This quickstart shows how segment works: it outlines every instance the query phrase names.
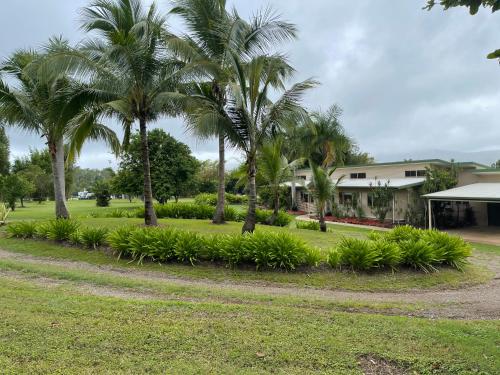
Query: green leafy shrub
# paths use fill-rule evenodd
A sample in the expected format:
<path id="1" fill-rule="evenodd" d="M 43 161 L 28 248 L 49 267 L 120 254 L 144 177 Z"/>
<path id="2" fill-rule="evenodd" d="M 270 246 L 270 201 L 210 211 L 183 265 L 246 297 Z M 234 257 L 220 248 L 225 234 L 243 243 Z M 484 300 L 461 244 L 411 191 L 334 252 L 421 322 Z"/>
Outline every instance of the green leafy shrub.
<path id="1" fill-rule="evenodd" d="M 414 241 L 410 240 L 405 240 L 407 241 L 402 241 L 399 245 L 401 249 L 402 255 L 402 260 L 404 265 L 427 272 L 436 271 L 434 264 L 439 263 L 439 259 L 437 259 L 434 248 L 427 241 L 423 240 Z"/>
<path id="2" fill-rule="evenodd" d="M 194 199 L 194 203 L 198 205 L 203 205 L 216 206 L 218 199 L 217 194 L 207 193 L 203 193 L 196 195 Z"/>
<path id="3" fill-rule="evenodd" d="M 151 243 L 148 249 L 148 256 L 155 260 L 164 262 L 173 259 L 175 256 L 175 247 L 179 237 L 179 230 L 172 228 L 150 228 L 150 237 Z"/>
<path id="4" fill-rule="evenodd" d="M 108 233 L 108 228 L 96 228 L 88 227 L 74 232 L 79 238 L 80 244 L 87 248 L 91 248 L 96 249 L 101 246 L 105 244 Z M 71 235 L 70 238 L 71 241 Z"/>
<path id="5" fill-rule="evenodd" d="M 252 234 L 244 236 L 248 242 L 246 246 L 251 256 L 252 260 L 256 265 L 257 269 L 262 268 L 293 270 L 299 266 L 305 264 L 308 246 L 301 239 L 287 233 L 261 232 L 256 232 Z"/>
<path id="6" fill-rule="evenodd" d="M 107 238 L 107 242 L 111 248 L 120 259 L 123 256 L 130 256 L 129 243 L 129 239 L 132 233 L 136 228 L 129 226 L 124 226 L 117 229 L 108 234 Z"/>
<path id="7" fill-rule="evenodd" d="M 338 268 L 341 264 L 341 254 L 338 250 L 337 248 L 333 248 L 328 251 L 326 262 L 327 260 L 327 264 L 333 268 Z"/>
<path id="8" fill-rule="evenodd" d="M 434 256 L 438 262 L 449 265 L 460 270 L 463 269 L 467 262 L 467 258 L 471 256 L 472 252 L 472 247 L 461 238 L 449 235 L 449 234 L 435 230 L 423 231 L 422 239 L 428 243 L 434 250 Z"/>
<path id="9" fill-rule="evenodd" d="M 297 229 L 301 229 L 318 231 L 320 230 L 320 226 L 319 222 L 315 221 L 296 221 L 296 225 Z"/>
<path id="10" fill-rule="evenodd" d="M 399 243 L 405 241 L 410 241 L 414 242 L 418 241 L 421 237 L 424 231 L 413 227 L 408 225 L 402 226 L 397 226 L 385 234 L 385 238 L 393 242 Z"/>
<path id="11" fill-rule="evenodd" d="M 279 211 L 276 219 L 273 225 L 283 227 L 287 226 L 293 221 L 293 216 L 288 214 L 284 211 Z M 271 210 L 256 209 L 256 222 L 264 225 L 268 224 L 269 220 L 273 214 L 273 211 Z"/>
<path id="12" fill-rule="evenodd" d="M 305 252 L 305 257 L 304 261 L 305 265 L 312 267 L 317 267 L 320 265 L 324 258 L 320 249 L 316 247 L 306 247 Z"/>
<path id="13" fill-rule="evenodd" d="M 373 240 L 374 241 L 385 238 L 384 233 L 380 232 L 381 231 L 376 231 L 372 230 L 367 236 L 369 240 Z"/>
<path id="14" fill-rule="evenodd" d="M 219 255 L 221 259 L 229 264 L 229 266 L 234 266 L 246 263 L 251 263 L 252 258 L 250 252 L 248 245 L 248 237 L 253 236 L 250 234 L 246 234 L 244 235 L 222 235 L 218 236 L 218 244 L 215 245 L 219 247 Z"/>
<path id="15" fill-rule="evenodd" d="M 215 193 L 202 193 L 197 195 L 194 199 L 194 203 L 200 205 L 205 205 L 216 206 L 218 199 L 218 195 Z M 229 193 L 225 193 L 225 200 L 227 204 L 232 204 L 236 205 L 247 204 L 248 202 L 248 197 L 245 195 L 241 195 Z"/>
<path id="16" fill-rule="evenodd" d="M 33 238 L 36 234 L 36 227 L 37 229 L 36 223 L 29 221 L 23 221 L 21 222 L 16 222 L 12 223 L 7 226 L 7 233 L 8 237 L 21 238 L 25 239 L 29 238 Z"/>
<path id="17" fill-rule="evenodd" d="M 68 241 L 71 234 L 78 230 L 80 224 L 74 220 L 64 219 L 56 219 L 48 222 L 46 230 L 46 238 L 50 240 L 57 241 Z"/>
<path id="18" fill-rule="evenodd" d="M 7 221 L 7 218 L 10 212 L 11 212 L 11 208 L 7 207 L 4 203 L 1 203 L 0 206 L 0 226 L 5 225 Z"/>
<path id="19" fill-rule="evenodd" d="M 79 229 L 69 235 L 69 239 L 68 239 L 70 243 L 76 246 L 81 245 L 82 245 L 81 232 L 81 230 Z"/>
<path id="20" fill-rule="evenodd" d="M 179 262 L 188 263 L 193 265 L 199 260 L 199 255 L 204 253 L 204 241 L 202 236 L 196 233 L 186 232 L 179 232 L 176 244 L 174 249 L 176 258 Z"/>
<path id="21" fill-rule="evenodd" d="M 389 241 L 383 238 L 381 238 L 374 241 L 371 241 L 370 244 L 374 252 L 378 253 L 380 258 L 378 262 L 379 266 L 384 267 L 388 267 L 394 269 L 400 264 L 402 257 L 401 249 L 398 244 Z"/>
<path id="22" fill-rule="evenodd" d="M 358 270 L 369 270 L 379 266 L 381 260 L 381 256 L 379 251 L 371 245 L 370 241 L 353 238 L 344 237 L 340 242 L 337 248 L 341 255 L 341 264 L 344 265 L 349 266 L 353 269 Z"/>
<path id="23" fill-rule="evenodd" d="M 208 220 L 212 219 L 215 213 L 215 207 L 206 205 L 189 203 L 168 203 L 163 205 L 159 204 L 154 206 L 158 218 L 167 218 L 190 219 L 201 219 Z M 225 218 L 229 221 L 242 221 L 242 216 L 236 210 L 230 207 L 225 207 Z M 135 217 L 144 218 L 144 208 L 135 210 Z"/>

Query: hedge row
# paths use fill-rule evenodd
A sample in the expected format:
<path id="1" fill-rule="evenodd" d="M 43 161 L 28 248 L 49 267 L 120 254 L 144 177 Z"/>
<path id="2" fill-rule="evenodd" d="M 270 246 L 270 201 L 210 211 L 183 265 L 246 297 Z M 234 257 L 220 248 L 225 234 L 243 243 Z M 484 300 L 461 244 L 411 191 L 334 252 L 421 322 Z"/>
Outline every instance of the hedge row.
<path id="1" fill-rule="evenodd" d="M 168 203 L 166 204 L 156 204 L 154 207 L 158 218 L 198 219 L 208 220 L 212 219 L 215 214 L 215 207 L 203 204 L 189 203 Z M 122 217 L 129 218 L 144 218 L 144 208 L 131 209 L 106 209 L 95 211 L 90 214 L 91 217 L 107 217 L 118 218 Z M 230 207 L 225 207 L 225 220 L 240 222 L 245 220 L 246 212 L 240 211 Z M 272 210 L 268 210 L 256 209 L 256 221 L 260 224 L 268 224 L 268 221 L 272 214 Z M 294 218 L 284 211 L 280 211 L 277 219 L 274 224 L 276 226 L 288 226 Z"/>
<path id="2" fill-rule="evenodd" d="M 327 260 L 332 267 L 347 266 L 354 269 L 363 270 L 386 267 L 393 269 L 399 266 L 403 266 L 421 270 L 425 272 L 435 271 L 438 266 L 447 265 L 462 270 L 472 252 L 471 246 L 462 239 L 436 230 L 423 230 L 408 226 L 399 226 L 387 232 L 372 232 L 367 240 L 352 238 L 343 238 L 335 249 L 330 250 Z"/>
<path id="3" fill-rule="evenodd" d="M 398 227 L 386 233 L 372 232 L 367 240 L 352 238 L 343 238 L 336 247 L 330 250 L 325 258 L 320 250 L 307 245 L 299 238 L 285 232 L 259 232 L 243 235 L 204 235 L 179 229 L 154 227 L 123 227 L 108 233 L 106 228 L 82 228 L 79 223 L 71 220 L 53 220 L 46 222 L 18 222 L 7 225 L 7 232 L 10 237 L 25 238 L 39 238 L 71 243 L 88 248 L 97 248 L 104 245 L 112 248 L 119 257 L 124 256 L 142 262 L 144 258 L 160 262 L 174 261 L 193 264 L 201 260 L 222 262 L 230 266 L 246 264 L 254 265 L 258 269 L 264 268 L 292 270 L 302 266 L 317 266 L 325 262 L 333 268 L 348 268 L 356 270 L 367 270 L 388 268 L 409 267 L 428 272 L 435 271 L 438 266 L 446 265 L 462 270 L 471 252 L 471 247 L 461 239 L 442 232 L 416 229 L 408 226 Z"/>
<path id="4" fill-rule="evenodd" d="M 202 193 L 195 196 L 194 201 L 197 204 L 215 206 L 218 200 L 218 195 L 214 193 Z M 226 203 L 231 204 L 248 204 L 248 197 L 245 195 L 240 195 L 228 193 L 225 193 L 225 199 Z"/>

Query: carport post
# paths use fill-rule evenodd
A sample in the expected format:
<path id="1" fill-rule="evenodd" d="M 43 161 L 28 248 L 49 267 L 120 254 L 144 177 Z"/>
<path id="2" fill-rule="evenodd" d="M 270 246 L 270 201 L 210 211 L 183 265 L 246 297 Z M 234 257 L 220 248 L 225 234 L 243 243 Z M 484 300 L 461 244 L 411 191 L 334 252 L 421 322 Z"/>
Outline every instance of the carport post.
<path id="1" fill-rule="evenodd" d="M 428 199 L 428 219 L 429 229 L 432 229 L 432 200 L 430 199 Z"/>

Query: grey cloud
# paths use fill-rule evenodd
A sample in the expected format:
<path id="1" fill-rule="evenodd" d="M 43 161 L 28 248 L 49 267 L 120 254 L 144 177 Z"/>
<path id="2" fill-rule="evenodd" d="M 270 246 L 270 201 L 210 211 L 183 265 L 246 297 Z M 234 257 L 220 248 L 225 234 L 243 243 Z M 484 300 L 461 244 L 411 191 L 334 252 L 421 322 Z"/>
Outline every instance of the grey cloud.
<path id="1" fill-rule="evenodd" d="M 425 149 L 446 149 L 466 151 L 500 148 L 500 128 L 497 124 L 497 114 L 500 109 L 500 71 L 497 63 L 484 58 L 488 52 L 500 47 L 498 37 L 500 31 L 499 15 L 482 12 L 471 18 L 463 8 L 444 12 L 439 9 L 429 12 L 420 9 L 424 1 L 362 0 L 352 1 L 334 0 L 290 0 L 257 1 L 233 0 L 229 4 L 236 6 L 242 16 L 249 16 L 258 8 L 270 4 L 286 19 L 297 24 L 300 32 L 298 41 L 283 46 L 297 70 L 296 81 L 315 76 L 323 84 L 306 96 L 305 103 L 310 109 L 326 108 L 334 102 L 344 107 L 344 124 L 349 133 L 357 140 L 362 149 L 371 152 L 374 156 L 407 153 L 408 157 Z M 74 42 L 82 38 L 77 21 L 77 10 L 85 1 L 53 1 L 24 0 L 9 3 L 0 15 L 0 22 L 16 33 L 0 35 L 0 55 L 6 56 L 16 48 L 40 45 L 51 35 L 62 34 Z M 217 158 L 215 141 L 199 142 L 185 132 L 180 119 L 162 119 L 157 125 L 164 128 L 177 138 L 187 143 L 198 157 Z M 80 163 L 86 166 L 102 166 L 109 157 L 101 144 L 90 144 L 85 147 Z M 21 136 L 10 130 L 13 151 L 23 153 L 29 148 L 27 142 L 41 145 L 39 138 Z M 174 30 L 180 30 L 179 21 L 172 19 Z M 237 159 L 238 153 L 232 149 L 230 156 Z M 161 9 L 166 9 L 167 2 L 160 2 Z"/>

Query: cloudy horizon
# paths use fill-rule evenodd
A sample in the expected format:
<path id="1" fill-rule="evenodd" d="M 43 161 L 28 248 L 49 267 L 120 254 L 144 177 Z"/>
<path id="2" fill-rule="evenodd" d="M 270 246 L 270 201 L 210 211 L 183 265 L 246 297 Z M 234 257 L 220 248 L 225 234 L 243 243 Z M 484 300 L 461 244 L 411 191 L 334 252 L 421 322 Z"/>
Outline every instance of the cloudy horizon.
<path id="1" fill-rule="evenodd" d="M 295 23 L 299 30 L 299 39 L 282 47 L 297 71 L 294 82 L 314 76 L 322 85 L 306 95 L 305 106 L 310 110 L 326 109 L 335 102 L 344 109 L 342 121 L 349 135 L 355 139 L 362 150 L 380 160 L 396 154 L 410 158 L 427 150 L 450 150 L 464 153 L 485 150 L 500 150 L 500 128 L 497 124 L 497 114 L 500 109 L 500 69 L 497 62 L 484 58 L 488 53 L 500 47 L 500 30 L 499 15 L 482 10 L 475 16 L 470 16 L 465 8 L 451 9 L 444 12 L 439 7 L 430 12 L 422 10 L 425 0 L 407 2 L 359 0 L 355 3 L 337 0 L 317 0 L 305 6 L 301 0 L 256 0 L 251 3 L 241 0 L 228 1 L 245 19 L 263 6 L 270 5 L 288 21 Z M 78 10 L 89 2 L 82 0 L 71 1 L 51 0 L 42 2 L 35 0 L 21 0 L 4 5 L 0 18 L 5 30 L 15 31 L 0 34 L 0 58 L 5 58 L 19 48 L 37 48 L 54 35 L 61 35 L 76 44 L 85 34 L 79 29 Z M 200 141 L 186 134 L 181 120 L 167 118 L 155 123 L 189 146 L 199 159 L 217 159 L 216 141 Z M 116 165 L 114 158 L 101 143 L 88 143 L 84 149 L 78 164 L 83 167 L 101 168 Z M 8 129 L 12 157 L 26 154 L 30 148 L 40 148 L 45 146 L 39 136 L 26 134 L 16 129 Z M 235 150 L 229 152 L 229 165 L 236 165 L 239 155 Z M 173 32 L 183 31 L 178 20 L 171 19 Z M 156 1 L 162 11 L 169 11 L 169 1 Z M 112 125 L 120 134 L 120 127 Z"/>

